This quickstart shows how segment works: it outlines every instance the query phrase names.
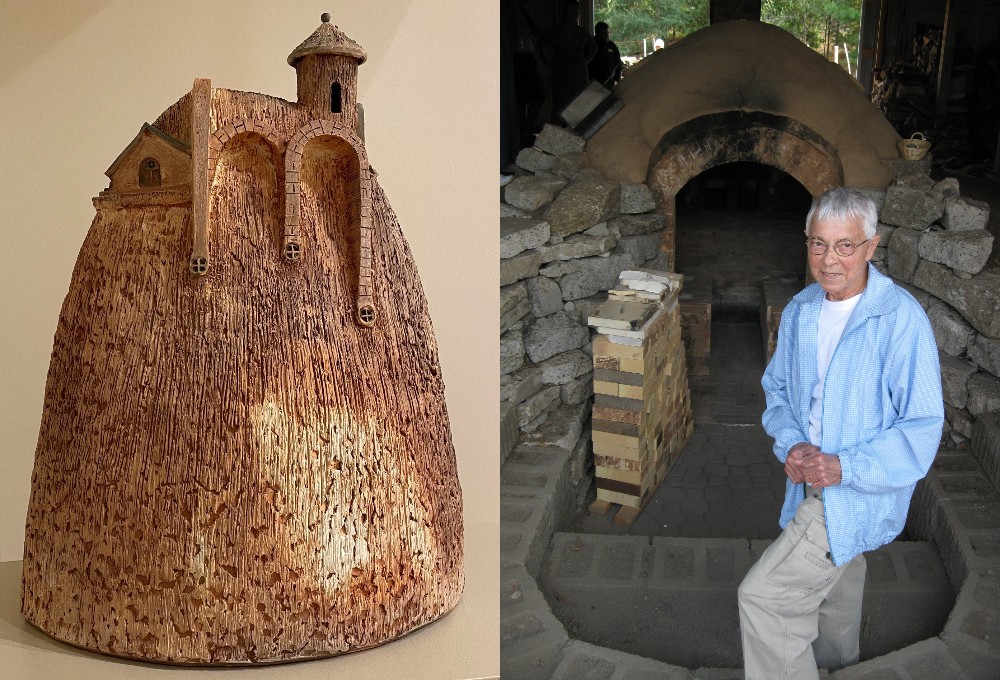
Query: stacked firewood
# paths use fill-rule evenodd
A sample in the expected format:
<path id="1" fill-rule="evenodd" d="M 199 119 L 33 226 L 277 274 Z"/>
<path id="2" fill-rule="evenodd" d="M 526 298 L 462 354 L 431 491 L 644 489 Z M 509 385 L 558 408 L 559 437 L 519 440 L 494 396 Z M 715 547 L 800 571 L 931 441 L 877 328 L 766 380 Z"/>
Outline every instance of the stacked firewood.
<path id="1" fill-rule="evenodd" d="M 946 115 L 943 120 L 934 111 L 941 43 L 941 27 L 927 27 L 912 38 L 908 58 L 873 71 L 872 101 L 902 137 L 910 137 L 913 132 L 921 132 L 933 143 L 932 154 L 934 165 L 949 171 L 975 175 L 985 174 L 992 166 L 997 147 L 997 136 L 1000 129 L 1000 44 L 994 42 L 976 54 L 960 43 L 955 44 L 949 81 Z"/>

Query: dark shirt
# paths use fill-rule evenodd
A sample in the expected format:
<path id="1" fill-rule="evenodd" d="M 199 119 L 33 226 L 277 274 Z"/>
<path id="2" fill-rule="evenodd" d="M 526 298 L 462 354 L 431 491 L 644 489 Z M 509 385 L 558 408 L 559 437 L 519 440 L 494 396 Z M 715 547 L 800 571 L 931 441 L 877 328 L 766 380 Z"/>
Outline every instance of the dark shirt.
<path id="1" fill-rule="evenodd" d="M 619 50 L 613 41 L 609 40 L 603 43 L 597 42 L 598 52 L 588 65 L 590 78 L 610 88 L 621 79 L 622 63 Z"/>

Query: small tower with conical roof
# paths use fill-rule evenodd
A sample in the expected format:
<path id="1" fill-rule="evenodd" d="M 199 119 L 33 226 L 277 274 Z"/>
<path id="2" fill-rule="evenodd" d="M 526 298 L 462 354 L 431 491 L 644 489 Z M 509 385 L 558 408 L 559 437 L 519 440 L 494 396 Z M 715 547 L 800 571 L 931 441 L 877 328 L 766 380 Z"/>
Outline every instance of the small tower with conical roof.
<path id="1" fill-rule="evenodd" d="M 298 46 L 288 57 L 288 63 L 297 70 L 297 92 L 298 104 L 315 111 L 317 117 L 330 119 L 356 130 L 358 122 L 357 107 L 357 67 L 367 59 L 363 48 L 330 23 L 330 14 L 324 13 L 321 18 L 322 22 L 313 34 Z"/>

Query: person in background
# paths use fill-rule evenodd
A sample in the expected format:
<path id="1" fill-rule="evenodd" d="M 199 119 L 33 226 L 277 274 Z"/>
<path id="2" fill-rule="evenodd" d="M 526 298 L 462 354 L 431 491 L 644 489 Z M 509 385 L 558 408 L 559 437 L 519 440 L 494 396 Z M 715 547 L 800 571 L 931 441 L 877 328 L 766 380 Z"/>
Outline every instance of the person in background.
<path id="1" fill-rule="evenodd" d="M 615 43 L 609 39 L 610 35 L 610 29 L 608 24 L 604 22 L 598 22 L 595 26 L 594 37 L 597 48 L 597 53 L 588 66 L 590 78 L 611 89 L 621 80 L 623 64 L 619 50 Z"/>
<path id="2" fill-rule="evenodd" d="M 552 119 L 558 121 L 558 115 L 589 83 L 588 65 L 597 52 L 597 45 L 588 32 L 579 25 L 580 7 L 578 2 L 571 0 L 563 3 L 560 21 L 543 33 L 542 40 L 549 62 L 551 73 L 552 103 Z"/>
<path id="3" fill-rule="evenodd" d="M 816 679 L 818 666 L 833 670 L 858 662 L 865 566 L 864 554 L 892 541 L 903 529 L 915 484 L 926 475 L 938 449 L 943 425 L 943 401 L 937 345 L 926 313 L 912 296 L 869 264 L 878 243 L 876 206 L 869 198 L 849 188 L 833 188 L 815 199 L 806 219 L 808 266 L 815 282 L 795 296 L 781 314 L 777 348 L 761 380 L 767 401 L 761 423 L 774 440 L 773 449 L 787 476 L 785 497 L 779 523 L 784 530 L 753 565 L 737 591 L 746 680 Z"/>

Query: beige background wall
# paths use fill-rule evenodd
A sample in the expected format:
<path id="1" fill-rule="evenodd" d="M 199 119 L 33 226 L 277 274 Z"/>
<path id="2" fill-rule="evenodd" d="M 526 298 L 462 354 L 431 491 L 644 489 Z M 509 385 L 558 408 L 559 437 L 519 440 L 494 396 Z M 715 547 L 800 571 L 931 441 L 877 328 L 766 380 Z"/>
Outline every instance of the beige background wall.
<path id="1" fill-rule="evenodd" d="M 498 356 L 495 330 L 498 326 L 498 240 L 496 231 L 498 147 L 498 14 L 488 2 L 474 9 L 460 0 L 302 1 L 188 0 L 142 3 L 125 0 L 60 0 L 44 3 L 1 0 L 0 10 L 0 127 L 5 155 L 0 166 L 0 225 L 3 246 L 0 273 L 0 380 L 3 386 L 0 408 L 0 562 L 20 559 L 33 458 L 54 331 L 78 251 L 95 212 L 90 200 L 108 185 L 103 172 L 140 129 L 189 90 L 195 77 L 209 77 L 215 87 L 261 92 L 295 101 L 295 71 L 285 63 L 287 55 L 319 25 L 322 11 L 369 52 L 359 72 L 359 99 L 365 107 L 367 152 L 412 249 L 426 292 L 438 342 L 464 495 L 467 531 L 498 533 Z"/>

